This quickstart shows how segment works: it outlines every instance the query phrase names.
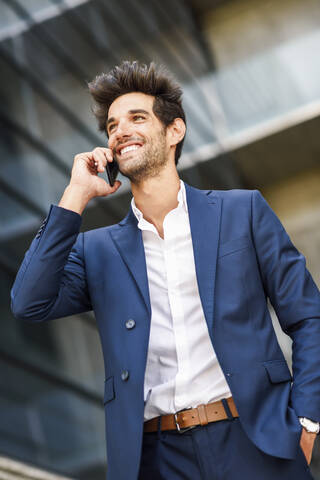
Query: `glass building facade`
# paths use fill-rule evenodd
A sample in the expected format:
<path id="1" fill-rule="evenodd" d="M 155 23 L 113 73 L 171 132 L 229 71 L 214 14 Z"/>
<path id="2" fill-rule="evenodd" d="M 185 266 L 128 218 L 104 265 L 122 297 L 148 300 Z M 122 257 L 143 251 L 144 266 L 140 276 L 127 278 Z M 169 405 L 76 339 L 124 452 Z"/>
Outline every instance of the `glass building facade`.
<path id="1" fill-rule="evenodd" d="M 78 479 L 103 480 L 106 469 L 104 421 L 102 394 L 104 375 L 100 344 L 92 313 L 61 319 L 45 324 L 30 325 L 15 321 L 10 310 L 10 289 L 23 256 L 51 204 L 57 204 L 67 184 L 74 155 L 108 143 L 105 135 L 98 133 L 86 84 L 97 75 L 126 59 L 165 64 L 183 86 L 188 129 L 179 171 L 185 181 L 199 188 L 269 188 L 274 182 L 318 168 L 319 148 L 316 139 L 320 108 L 320 61 L 317 53 L 320 47 L 320 6 L 317 1 L 305 0 L 304 7 L 296 0 L 262 2 L 257 0 L 152 0 L 0 0 L 0 116 L 1 128 L 0 151 L 0 279 L 1 334 L 0 339 L 0 455 Z M 121 178 L 123 186 L 113 197 L 91 201 L 83 217 L 83 230 L 118 222 L 127 212 L 131 195 L 127 179 Z M 312 467 L 315 477 L 320 479 L 320 457 L 315 451 Z M 308 145 L 290 150 L 292 138 L 304 139 L 307 135 Z M 281 159 L 272 154 L 282 151 Z"/>

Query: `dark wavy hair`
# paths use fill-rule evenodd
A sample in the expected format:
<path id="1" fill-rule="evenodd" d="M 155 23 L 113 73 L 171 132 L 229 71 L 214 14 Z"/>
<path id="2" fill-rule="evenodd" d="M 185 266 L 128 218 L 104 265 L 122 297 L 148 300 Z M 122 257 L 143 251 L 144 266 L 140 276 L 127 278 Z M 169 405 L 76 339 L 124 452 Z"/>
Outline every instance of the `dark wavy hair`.
<path id="1" fill-rule="evenodd" d="M 185 114 L 182 104 L 182 89 L 163 66 L 157 66 L 153 61 L 148 65 L 139 63 L 138 61 L 123 61 L 119 66 L 115 66 L 109 73 L 103 73 L 88 84 L 90 93 L 94 100 L 93 112 L 97 120 L 98 124 L 99 130 L 106 133 L 106 125 L 109 108 L 115 99 L 124 94 L 134 92 L 141 92 L 155 97 L 153 105 L 153 112 L 165 128 L 173 122 L 175 118 L 181 118 L 186 124 Z M 176 165 L 181 154 L 184 138 L 176 145 L 175 158 Z"/>

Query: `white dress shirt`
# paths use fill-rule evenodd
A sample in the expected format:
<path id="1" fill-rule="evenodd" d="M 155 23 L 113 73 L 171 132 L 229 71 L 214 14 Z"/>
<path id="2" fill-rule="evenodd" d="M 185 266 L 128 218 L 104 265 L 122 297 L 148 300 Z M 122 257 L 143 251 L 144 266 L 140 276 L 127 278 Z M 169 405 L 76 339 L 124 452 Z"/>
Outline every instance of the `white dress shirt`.
<path id="1" fill-rule="evenodd" d="M 167 214 L 163 222 L 164 240 L 160 237 L 154 225 L 145 220 L 142 213 L 136 206 L 133 197 L 131 203 L 132 209 L 138 221 L 138 226 L 142 231 L 147 270 L 152 315 L 151 320 L 150 334 L 144 385 L 144 394 L 145 404 L 144 419 L 147 420 L 157 416 L 208 403 L 231 396 L 230 390 L 213 349 L 203 311 L 198 289 L 185 188 L 184 183 L 180 179 L 180 189 L 177 196 L 178 206 Z"/>

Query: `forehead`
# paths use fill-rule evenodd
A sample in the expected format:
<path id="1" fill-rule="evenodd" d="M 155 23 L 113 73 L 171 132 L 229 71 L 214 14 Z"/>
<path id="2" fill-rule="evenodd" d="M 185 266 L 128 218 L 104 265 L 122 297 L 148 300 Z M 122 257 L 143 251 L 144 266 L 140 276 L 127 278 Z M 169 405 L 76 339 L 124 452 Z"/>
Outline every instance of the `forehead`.
<path id="1" fill-rule="evenodd" d="M 108 113 L 108 118 L 114 117 L 116 118 L 126 114 L 131 110 L 138 109 L 144 109 L 152 114 L 152 110 L 154 99 L 154 97 L 140 92 L 131 92 L 123 95 L 114 100 L 114 102 L 110 105 Z"/>

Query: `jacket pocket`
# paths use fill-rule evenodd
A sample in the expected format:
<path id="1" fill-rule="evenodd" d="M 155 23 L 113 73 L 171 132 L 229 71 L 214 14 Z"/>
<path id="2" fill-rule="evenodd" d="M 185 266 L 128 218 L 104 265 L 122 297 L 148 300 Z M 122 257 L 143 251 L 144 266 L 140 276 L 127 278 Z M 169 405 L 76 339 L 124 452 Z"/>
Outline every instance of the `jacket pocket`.
<path id="1" fill-rule="evenodd" d="M 279 383 L 292 380 L 292 377 L 289 369 L 287 364 L 285 360 L 271 360 L 273 361 L 263 362 L 263 364 L 267 372 L 269 379 L 271 383 Z"/>
<path id="2" fill-rule="evenodd" d="M 219 250 L 218 257 L 220 258 L 227 255 L 235 252 L 242 249 L 249 247 L 251 243 L 249 237 L 246 235 L 242 235 L 242 236 L 235 238 L 224 243 L 220 245 Z"/>
<path id="3" fill-rule="evenodd" d="M 105 380 L 104 397 L 104 405 L 115 398 L 114 385 L 114 377 L 112 376 L 110 377 L 109 377 Z"/>

